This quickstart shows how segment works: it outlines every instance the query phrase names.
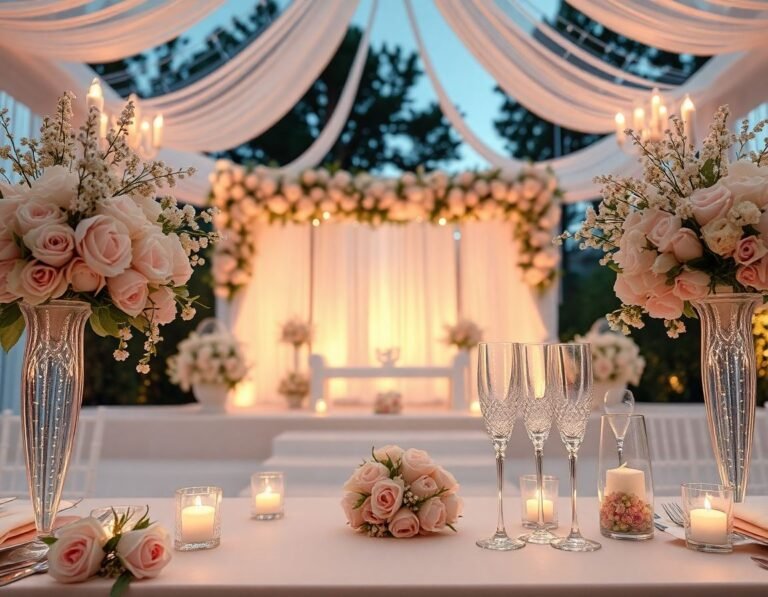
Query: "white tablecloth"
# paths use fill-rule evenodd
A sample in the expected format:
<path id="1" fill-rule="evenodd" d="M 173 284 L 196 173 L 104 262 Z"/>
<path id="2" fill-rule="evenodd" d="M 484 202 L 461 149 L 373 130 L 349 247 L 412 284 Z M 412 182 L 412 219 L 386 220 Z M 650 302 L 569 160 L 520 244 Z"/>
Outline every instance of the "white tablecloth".
<path id="1" fill-rule="evenodd" d="M 659 531 L 653 540 L 642 542 L 615 541 L 600 537 L 597 525 L 597 501 L 592 498 L 580 499 L 579 510 L 585 535 L 603 542 L 603 550 L 586 554 L 563 553 L 546 546 L 529 545 L 520 551 L 500 553 L 482 550 L 473 545 L 476 539 L 490 535 L 495 527 L 495 501 L 490 498 L 469 498 L 458 533 L 404 540 L 367 538 L 346 528 L 338 500 L 327 498 L 299 498 L 288 500 L 285 520 L 262 522 L 250 520 L 247 498 L 224 498 L 221 547 L 209 551 L 178 553 L 158 579 L 134 582 L 128 594 L 148 596 L 243 596 L 247 595 L 347 597 L 393 596 L 558 595 L 619 595 L 623 597 L 655 595 L 726 596 L 768 595 L 768 573 L 750 561 L 749 554 L 768 555 L 768 549 L 753 545 L 740 547 L 728 555 L 703 554 L 687 550 L 682 543 Z M 105 597 L 108 593 L 108 581 L 99 579 L 76 585 L 58 585 L 46 574 L 21 581 L 2 590 L 4 595 L 76 595 Z M 76 511 L 83 514 L 96 506 L 149 503 L 153 517 L 173 529 L 173 503 L 172 499 L 128 500 L 87 500 Z M 519 502 L 512 498 L 506 502 L 509 533 L 521 533 Z M 565 530 L 569 502 L 560 500 L 561 532 Z M 768 498 L 752 498 L 749 503 L 768 509 Z"/>

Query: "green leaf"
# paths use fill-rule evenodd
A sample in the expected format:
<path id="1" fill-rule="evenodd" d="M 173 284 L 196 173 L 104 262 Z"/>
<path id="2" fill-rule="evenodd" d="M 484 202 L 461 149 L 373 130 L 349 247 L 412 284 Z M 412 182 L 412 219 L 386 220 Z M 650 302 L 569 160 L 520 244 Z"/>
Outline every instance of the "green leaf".
<path id="1" fill-rule="evenodd" d="M 57 542 L 58 540 L 56 537 L 52 536 L 44 536 L 46 537 L 41 537 L 40 540 L 47 545 L 50 546 Z"/>
<path id="2" fill-rule="evenodd" d="M 716 180 L 715 169 L 715 163 L 714 159 L 710 158 L 703 165 L 700 170 L 700 175 L 704 182 L 705 187 L 707 188 L 715 184 Z"/>
<path id="3" fill-rule="evenodd" d="M 120 323 L 126 323 L 128 318 L 112 306 L 103 306 L 94 308 L 89 320 L 95 333 L 102 337 L 106 336 L 119 337 Z"/>
<path id="4" fill-rule="evenodd" d="M 17 342 L 21 336 L 25 327 L 25 323 L 17 301 L 4 306 L 0 311 L 0 344 L 7 353 Z"/>
<path id="5" fill-rule="evenodd" d="M 120 597 L 123 593 L 128 587 L 130 583 L 134 578 L 133 574 L 128 571 L 124 571 L 117 579 L 113 585 L 110 592 L 110 597 Z"/>

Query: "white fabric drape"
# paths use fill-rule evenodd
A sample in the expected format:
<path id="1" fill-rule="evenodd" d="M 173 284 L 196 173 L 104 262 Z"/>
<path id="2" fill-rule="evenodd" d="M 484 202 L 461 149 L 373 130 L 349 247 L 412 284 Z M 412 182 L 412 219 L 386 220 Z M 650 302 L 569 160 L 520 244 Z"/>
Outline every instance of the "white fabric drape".
<path id="1" fill-rule="evenodd" d="M 222 5 L 223 0 L 169 0 L 159 3 L 152 0 L 125 0 L 97 10 L 76 15 L 52 16 L 48 12 L 42 13 L 46 4 L 20 5 L 16 14 L 6 6 L 0 7 L 0 44 L 34 54 L 65 60 L 89 62 L 107 62 L 142 52 L 176 37 Z M 83 4 L 79 2 L 55 2 L 48 5 L 54 10 L 59 11 Z"/>
<path id="2" fill-rule="evenodd" d="M 0 3 L 0 18 L 8 18 L 21 19 L 49 15 L 80 7 L 88 4 L 93 0 L 6 0 Z"/>
<path id="3" fill-rule="evenodd" d="M 324 224 L 316 229 L 314 310 L 315 338 L 312 351 L 324 355 L 330 365 L 377 365 L 374 349 L 392 346 L 401 347 L 400 365 L 448 365 L 456 351 L 443 343 L 445 324 L 456 323 L 455 261 L 452 228 L 420 224 L 374 228 L 348 224 Z M 259 230 L 259 252 L 256 258 L 253 281 L 235 301 L 231 321 L 237 336 L 244 342 L 250 363 L 254 365 L 252 379 L 238 391 L 238 405 L 279 401 L 276 390 L 280 378 L 292 367 L 293 349 L 285 345 L 275 349 L 280 323 L 294 316 L 309 318 L 309 228 L 305 226 L 266 226 Z M 540 299 L 524 284 L 514 266 L 516 251 L 509 224 L 494 222 L 462 225 L 462 297 L 464 314 L 484 328 L 486 340 L 534 341 L 555 338 L 557 328 L 555 289 Z M 445 381 L 341 380 L 332 382 L 330 389 L 333 398 L 357 398 L 370 403 L 376 392 L 395 388 L 403 392 L 409 404 L 447 402 L 448 391 Z"/>
<path id="4" fill-rule="evenodd" d="M 306 151 L 290 163 L 282 168 L 285 173 L 296 174 L 306 169 L 316 167 L 338 139 L 347 121 L 355 100 L 366 62 L 370 45 L 370 37 L 378 5 L 378 0 L 373 0 L 370 14 L 363 37 L 362 37 L 346 82 L 334 111 L 331 117 L 318 137 Z"/>
<path id="5" fill-rule="evenodd" d="M 568 0 L 572 6 L 607 27 L 627 37 L 648 45 L 672 52 L 706 55 L 721 54 L 767 46 L 768 9 L 763 5 L 759 12 L 746 15 L 710 11 L 678 1 L 674 2 L 662 0 Z M 724 2 L 719 5 L 724 8 Z"/>

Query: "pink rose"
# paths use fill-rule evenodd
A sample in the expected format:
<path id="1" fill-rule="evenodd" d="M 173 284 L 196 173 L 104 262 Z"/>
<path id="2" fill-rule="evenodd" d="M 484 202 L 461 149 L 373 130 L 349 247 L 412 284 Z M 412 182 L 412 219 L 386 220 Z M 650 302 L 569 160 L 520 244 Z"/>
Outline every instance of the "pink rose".
<path id="1" fill-rule="evenodd" d="M 628 232 L 633 231 L 641 233 L 645 237 L 656 225 L 660 221 L 670 215 L 666 212 L 655 208 L 642 211 L 632 212 L 623 226 L 623 229 Z"/>
<path id="2" fill-rule="evenodd" d="M 433 496 L 438 492 L 440 488 L 433 478 L 425 475 L 425 476 L 420 477 L 410 484 L 410 488 L 415 497 L 422 498 Z"/>
<path id="3" fill-rule="evenodd" d="M 8 218 L 5 216 L 10 216 L 15 213 L 15 209 L 9 212 L 4 210 L 11 201 L 15 202 L 17 205 L 22 201 L 27 199 L 29 192 L 29 187 L 24 183 L 11 185 L 4 182 L 0 182 L 0 198 L 7 201 L 0 201 L 0 213 L 3 217 L 0 221 L 5 222 Z"/>
<path id="4" fill-rule="evenodd" d="M 432 498 L 421 505 L 418 512 L 419 523 L 422 533 L 427 532 L 438 532 L 445 527 L 447 520 L 447 514 L 445 504 L 438 498 Z"/>
<path id="5" fill-rule="evenodd" d="M 134 530 L 123 533 L 116 547 L 116 552 L 120 560 L 127 570 L 131 572 L 136 579 L 155 578 L 160 572 L 171 560 L 171 543 L 169 534 L 160 524 L 154 523 L 145 529 L 139 530 Z"/>
<path id="6" fill-rule="evenodd" d="M 437 466 L 435 470 L 432 474 L 432 477 L 437 485 L 442 490 L 446 490 L 446 493 L 451 494 L 456 493 L 459 489 L 459 484 L 456 479 L 451 473 L 440 466 Z"/>
<path id="7" fill-rule="evenodd" d="M 372 509 L 371 497 L 367 497 L 360 508 L 362 517 L 364 522 L 373 525 L 380 525 L 385 523 L 386 519 L 380 517 L 375 514 Z"/>
<path id="8" fill-rule="evenodd" d="M 710 284 L 711 280 L 709 275 L 700 271 L 683 271 L 675 278 L 673 292 L 676 296 L 684 301 L 688 301 L 698 299 L 709 294 Z"/>
<path id="9" fill-rule="evenodd" d="M 8 290 L 32 305 L 38 305 L 48 300 L 60 297 L 67 290 L 67 282 L 61 270 L 34 260 L 28 262 L 16 261 L 14 268 L 8 275 Z"/>
<path id="10" fill-rule="evenodd" d="M 33 229 L 24 236 L 24 243 L 31 251 L 33 256 L 41 262 L 57 267 L 62 267 L 70 261 L 75 251 L 75 242 L 73 230 L 67 224 L 52 224 L 41 226 Z"/>
<path id="11" fill-rule="evenodd" d="M 420 529 L 418 517 L 410 510 L 406 508 L 402 508 L 392 517 L 388 527 L 391 534 L 394 538 L 411 538 L 418 534 Z"/>
<path id="12" fill-rule="evenodd" d="M 82 258 L 77 257 L 68 264 L 65 273 L 65 277 L 68 283 L 75 292 L 81 292 L 97 294 L 103 289 L 106 283 L 105 278 L 91 269 Z"/>
<path id="13" fill-rule="evenodd" d="M 341 505 L 350 526 L 356 530 L 361 527 L 364 523 L 362 512 L 362 507 L 355 507 L 360 499 L 360 495 L 352 492 L 346 492 L 342 499 Z M 365 498 L 369 500 L 371 498 Z"/>
<path id="14" fill-rule="evenodd" d="M 680 218 L 671 214 L 665 214 L 658 218 L 653 227 L 647 234 L 649 240 L 657 246 L 660 252 L 664 252 L 668 251 L 671 240 L 680 229 L 682 223 Z"/>
<path id="15" fill-rule="evenodd" d="M 20 296 L 10 291 L 9 277 L 14 268 L 16 261 L 11 260 L 9 261 L 0 261 L 0 304 L 6 304 L 14 301 Z"/>
<path id="16" fill-rule="evenodd" d="M 683 308 L 684 307 L 683 300 L 674 294 L 673 287 L 666 287 L 669 289 L 664 293 L 655 295 L 650 297 L 646 303 L 645 308 L 651 317 L 665 319 L 676 319 L 682 316 Z"/>
<path id="17" fill-rule="evenodd" d="M 192 267 L 189 261 L 189 257 L 183 247 L 179 238 L 174 232 L 167 236 L 168 249 L 172 257 L 173 266 L 172 273 L 172 281 L 175 286 L 183 286 L 188 282 L 192 274 Z"/>
<path id="18" fill-rule="evenodd" d="M 680 228 L 671 239 L 669 246 L 676 259 L 680 262 L 683 263 L 699 258 L 703 256 L 703 247 L 696 233 L 692 230 L 688 228 Z"/>
<path id="19" fill-rule="evenodd" d="M 169 288 L 164 286 L 150 293 L 145 311 L 147 318 L 151 321 L 160 325 L 165 325 L 172 322 L 176 318 L 177 306 L 174 292 Z"/>
<path id="20" fill-rule="evenodd" d="M 374 458 L 380 462 L 385 462 L 388 458 L 392 460 L 393 464 L 396 464 L 402 457 L 404 450 L 398 446 L 394 445 L 386 445 L 382 447 L 374 450 L 373 454 Z"/>
<path id="21" fill-rule="evenodd" d="M 132 257 L 131 242 L 127 228 L 119 221 L 103 215 L 96 215 L 81 221 L 77 226 L 75 236 L 78 252 L 91 269 L 106 277 L 113 277 L 124 272 L 130 266 Z"/>
<path id="22" fill-rule="evenodd" d="M 656 274 L 666 274 L 671 270 L 679 266 L 679 263 L 672 253 L 661 253 L 656 259 L 653 264 L 651 271 Z"/>
<path id="23" fill-rule="evenodd" d="M 63 583 L 73 583 L 82 582 L 97 573 L 105 555 L 103 548 L 108 538 L 105 530 L 100 523 L 93 518 L 87 517 L 63 527 L 56 532 L 57 541 L 51 545 L 48 554 L 49 573 L 56 580 Z"/>
<path id="24" fill-rule="evenodd" d="M 110 296 L 117 307 L 126 314 L 136 318 L 144 309 L 147 302 L 149 292 L 146 277 L 131 268 L 116 276 L 107 279 L 107 286 Z"/>
<path id="25" fill-rule="evenodd" d="M 699 224 L 703 226 L 715 219 L 724 217 L 731 208 L 733 204 L 733 197 L 729 189 L 719 182 L 708 188 L 697 189 L 692 194 L 690 198 L 693 210 L 694 217 Z"/>
<path id="26" fill-rule="evenodd" d="M 54 204 L 49 204 L 38 201 L 31 200 L 20 205 L 16 211 L 16 232 L 22 237 L 32 230 L 43 225 L 54 224 L 66 224 L 66 213 Z"/>
<path id="27" fill-rule="evenodd" d="M 373 487 L 371 493 L 371 509 L 374 515 L 381 519 L 388 520 L 395 514 L 402 504 L 404 489 L 402 481 L 387 478 L 379 481 Z"/>
<path id="28" fill-rule="evenodd" d="M 4 261 L 16 259 L 21 257 L 21 252 L 19 247 L 13 237 L 10 230 L 4 231 L 0 226 L 0 261 Z"/>
<path id="29" fill-rule="evenodd" d="M 638 231 L 632 231 L 624 236 L 620 244 L 620 250 L 615 253 L 613 257 L 615 261 L 621 268 L 623 273 L 632 275 L 642 273 L 650 269 L 658 254 L 655 250 L 646 248 L 647 240 L 644 234 Z"/>
<path id="30" fill-rule="evenodd" d="M 46 166 L 42 175 L 36 180 L 32 184 L 29 194 L 31 198 L 45 204 L 53 205 L 65 210 L 71 210 L 77 197 L 77 191 L 79 183 L 79 178 L 77 172 L 71 172 L 67 167 L 60 165 Z"/>
<path id="31" fill-rule="evenodd" d="M 624 304 L 629 305 L 645 306 L 648 297 L 653 294 L 663 293 L 666 286 L 666 276 L 655 274 L 649 269 L 644 272 L 633 275 L 619 274 L 614 285 L 614 290 L 617 296 Z"/>
<path id="32" fill-rule="evenodd" d="M 432 460 L 428 453 L 424 451 L 416 449 L 408 449 L 403 454 L 402 459 L 401 472 L 406 482 L 410 484 L 418 478 L 424 475 L 431 475 L 437 466 Z"/>
<path id="33" fill-rule="evenodd" d="M 447 495 L 440 498 L 445 507 L 446 513 L 446 524 L 455 524 L 463 511 L 463 502 L 462 498 L 454 494 L 451 495 Z"/>
<path id="34" fill-rule="evenodd" d="M 729 171 L 727 176 L 720 180 L 721 184 L 730 190 L 736 202 L 749 201 L 763 209 L 768 203 L 768 169 L 764 166 L 758 166 L 749 160 L 739 160 L 729 165 Z"/>
<path id="35" fill-rule="evenodd" d="M 367 494 L 371 493 L 373 486 L 379 481 L 388 478 L 389 474 L 389 469 L 384 465 L 380 463 L 371 461 L 367 461 L 356 469 L 351 476 L 346 482 L 344 486 L 344 491 L 354 492 L 360 494 Z"/>
<path id="36" fill-rule="evenodd" d="M 768 290 L 768 257 L 764 257 L 753 264 L 739 267 L 736 274 L 736 280 L 742 285 L 751 287 L 759 291 Z"/>
<path id="37" fill-rule="evenodd" d="M 151 284 L 164 284 L 170 281 L 173 272 L 174 258 L 169 239 L 158 230 L 139 238 L 134 243 L 132 249 L 132 268 L 144 275 Z"/>
<path id="38" fill-rule="evenodd" d="M 96 212 L 99 215 L 107 216 L 124 224 L 131 238 L 136 239 L 143 235 L 145 228 L 160 231 L 158 227 L 149 225 L 149 222 L 142 207 L 131 197 L 126 195 L 119 195 L 119 196 L 108 198 L 99 203 Z"/>
<path id="39" fill-rule="evenodd" d="M 734 260 L 741 265 L 749 265 L 762 258 L 768 251 L 763 241 L 759 239 L 756 236 L 752 235 L 738 240 L 734 254 Z"/>

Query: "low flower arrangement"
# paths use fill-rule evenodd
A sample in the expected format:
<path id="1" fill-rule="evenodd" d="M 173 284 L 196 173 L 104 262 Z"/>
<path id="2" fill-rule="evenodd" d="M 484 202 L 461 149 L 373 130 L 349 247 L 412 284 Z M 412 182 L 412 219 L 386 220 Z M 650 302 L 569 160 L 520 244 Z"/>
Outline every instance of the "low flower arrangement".
<path id="1" fill-rule="evenodd" d="M 482 341 L 483 335 L 482 329 L 473 321 L 466 319 L 461 319 L 454 325 L 445 325 L 447 335 L 445 339 L 445 343 L 456 347 L 460 350 L 464 350 L 469 351 Z"/>
<path id="2" fill-rule="evenodd" d="M 417 535 L 428 535 L 442 532 L 446 529 L 456 530 L 455 526 L 463 511 L 463 501 L 457 494 L 460 486 L 452 474 L 434 462 L 426 451 L 415 449 L 404 450 L 398 446 L 390 445 L 373 449 L 371 458 L 358 467 L 344 485 L 344 494 L 341 505 L 351 528 L 373 537 L 411 538 Z"/>
<path id="3" fill-rule="evenodd" d="M 631 385 L 638 386 L 646 364 L 645 360 L 640 354 L 639 347 L 631 338 L 614 332 L 603 332 L 593 329 L 583 336 L 575 336 L 574 341 L 578 343 L 586 343 L 590 344 L 592 359 L 592 368 L 594 381 L 600 383 L 611 383 L 617 386 Z"/>
<path id="4" fill-rule="evenodd" d="M 164 527 L 149 520 L 148 510 L 129 531 L 126 527 L 130 516 L 126 514 L 119 516 L 115 512 L 110 531 L 98 520 L 92 517 L 83 518 L 56 531 L 55 536 L 42 538 L 50 547 L 48 555 L 49 573 L 56 581 L 63 583 L 76 583 L 83 582 L 94 576 L 116 579 L 110 593 L 110 597 L 119 597 L 128 587 L 132 581 L 157 577 L 172 559 L 170 535 Z"/>
<path id="5" fill-rule="evenodd" d="M 402 411 L 402 394 L 396 391 L 380 392 L 376 395 L 374 403 L 374 414 L 400 414 Z"/>
<path id="6" fill-rule="evenodd" d="M 662 141 L 643 141 L 633 130 L 626 130 L 642 153 L 643 175 L 641 179 L 610 176 L 598 176 L 595 181 L 602 184 L 602 200 L 597 210 L 589 209 L 580 230 L 575 235 L 583 248 L 597 248 L 605 254 L 600 261 L 617 272 L 614 290 L 623 306 L 607 317 L 613 328 L 628 333 L 631 327 L 642 328 L 645 315 L 663 320 L 669 336 L 674 337 L 685 331 L 683 316 L 695 317 L 691 302 L 709 295 L 724 292 L 755 292 L 768 295 L 768 138 L 761 151 L 748 151 L 748 147 L 764 130 L 768 120 L 761 121 L 752 128 L 747 120 L 743 121 L 737 134 L 728 129 L 728 106 L 721 106 L 701 147 L 697 150 L 686 136 L 681 120 L 674 115 Z"/>
<path id="7" fill-rule="evenodd" d="M 189 391 L 195 384 L 221 384 L 233 388 L 246 377 L 248 370 L 240 344 L 234 336 L 223 331 L 202 334 L 194 332 L 178 344 L 178 353 L 170 357 L 167 362 L 168 367 L 167 371 L 171 382 L 180 386 L 182 390 Z"/>
<path id="8" fill-rule="evenodd" d="M 309 323 L 297 318 L 292 318 L 281 325 L 281 332 L 280 341 L 284 343 L 290 344 L 297 348 L 310 343 L 312 339 L 313 333 L 312 327 Z"/>
<path id="9" fill-rule="evenodd" d="M 652 530 L 653 514 L 651 505 L 646 502 L 636 495 L 616 492 L 606 496 L 601 503 L 600 512 L 600 524 L 602 529 L 608 532 L 633 534 L 631 533 L 645 534 Z"/>
<path id="10" fill-rule="evenodd" d="M 518 263 L 526 283 L 535 288 L 545 289 L 554 281 L 559 261 L 559 250 L 551 244 L 560 220 L 559 198 L 562 194 L 554 175 L 549 171 L 525 168 L 517 176 L 506 176 L 498 171 L 464 172 L 453 176 L 441 171 L 429 172 L 407 172 L 396 178 L 378 178 L 366 173 L 352 174 L 344 170 L 310 169 L 295 177 L 264 167 L 244 169 L 222 159 L 210 177 L 212 204 L 221 210 L 214 223 L 224 238 L 215 248 L 213 270 L 217 296 L 230 298 L 250 281 L 256 248 L 258 224 L 278 222 L 320 225 L 325 221 L 355 221 L 376 226 L 386 223 L 429 222 L 441 225 L 471 221 L 501 220 L 511 222 L 520 254 Z"/>
<path id="11" fill-rule="evenodd" d="M 142 162 L 126 140 L 135 111 L 130 101 L 104 140 L 99 135 L 99 110 L 93 106 L 77 134 L 71 126 L 73 94 L 65 93 L 59 100 L 55 116 L 43 119 L 40 140 L 23 138 L 17 142 L 11 132 L 7 109 L 0 111 L 0 129 L 10 144 L 0 147 L 0 160 L 9 160 L 20 184 L 12 184 L 8 174 L 0 167 L 0 342 L 6 351 L 17 342 L 25 327 L 19 302 L 37 305 L 57 298 L 87 301 L 93 309 L 88 323 L 96 334 L 118 338 L 114 359 L 125 360 L 133 329 L 145 336 L 144 354 L 136 368 L 142 373 L 148 373 L 150 357 L 156 353 L 155 345 L 161 340 L 160 327 L 173 321 L 179 312 L 186 321 L 195 316 L 194 299 L 186 288 L 194 267 L 205 262 L 197 253 L 217 237 L 204 231 L 199 224 L 211 222 L 215 210 L 197 213 L 191 205 L 180 207 L 168 193 L 177 180 L 194 173 L 193 169 L 175 170 L 158 161 Z"/>
<path id="12" fill-rule="evenodd" d="M 309 378 L 305 375 L 299 372 L 293 372 L 289 373 L 279 381 L 278 393 L 286 398 L 292 408 L 299 408 L 305 397 L 309 394 L 310 386 Z"/>

